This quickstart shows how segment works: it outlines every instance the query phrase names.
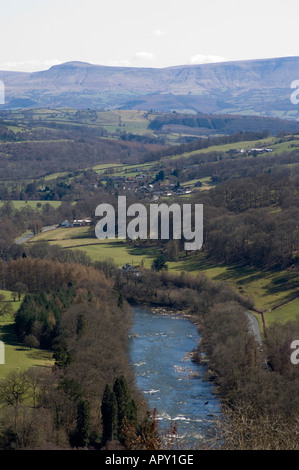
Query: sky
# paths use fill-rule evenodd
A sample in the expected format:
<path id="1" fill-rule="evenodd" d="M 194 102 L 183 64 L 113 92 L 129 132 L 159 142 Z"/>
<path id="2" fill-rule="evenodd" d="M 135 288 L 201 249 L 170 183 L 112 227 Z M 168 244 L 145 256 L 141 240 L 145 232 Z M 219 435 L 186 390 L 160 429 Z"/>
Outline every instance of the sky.
<path id="1" fill-rule="evenodd" d="M 54 65 L 74 60 L 103 65 L 139 67 L 155 67 L 159 68 L 179 65 L 292 56 L 299 56 L 298 26 L 299 0 L 254 0 L 249 1 L 237 0 L 151 0 L 147 2 L 140 0 L 0 0 L 0 38 L 1 42 L 0 55 L 0 70 L 26 71 L 30 72 L 47 69 Z"/>

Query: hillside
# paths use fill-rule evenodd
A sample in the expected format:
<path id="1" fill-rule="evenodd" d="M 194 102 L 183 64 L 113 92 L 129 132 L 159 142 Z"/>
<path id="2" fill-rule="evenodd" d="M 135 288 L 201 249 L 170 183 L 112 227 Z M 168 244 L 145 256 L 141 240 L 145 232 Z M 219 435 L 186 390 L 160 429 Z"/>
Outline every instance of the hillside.
<path id="1" fill-rule="evenodd" d="M 298 223 L 299 217 L 299 134 L 282 132 L 280 120 L 262 117 L 254 118 L 200 115 L 168 114 L 120 110 L 108 111 L 40 108 L 0 112 L 0 145 L 2 174 L 0 184 L 0 281 L 6 300 L 2 308 L 15 304 L 14 298 L 24 296 L 16 315 L 6 313 L 0 329 L 1 339 L 5 341 L 7 362 L 1 376 L 0 449 L 70 449 L 88 443 L 89 448 L 102 449 L 107 437 L 104 411 L 108 401 L 109 383 L 114 387 L 124 377 L 134 420 L 126 446 L 135 448 L 137 432 L 145 435 L 151 415 L 144 421 L 145 410 L 135 383 L 128 352 L 129 328 L 133 320 L 127 301 L 153 305 L 180 314 L 183 310 L 199 325 L 202 338 L 191 359 L 208 365 L 206 377 L 217 386 L 217 395 L 231 408 L 222 408 L 230 430 L 220 428 L 223 446 L 251 449 L 290 449 L 299 447 L 292 435 L 298 420 L 298 367 L 290 361 L 290 343 L 298 337 L 299 237 Z M 95 209 L 101 202 L 115 204 L 119 195 L 127 196 L 129 203 L 151 204 L 156 202 L 204 204 L 204 245 L 201 251 L 185 252 L 185 232 L 180 239 L 170 239 L 100 240 L 95 237 Z M 253 312 L 261 330 L 262 350 L 250 333 L 244 312 Z M 9 392 L 16 383 L 26 384 L 26 392 L 11 405 Z M 203 133 L 203 124 L 210 135 L 196 139 L 196 132 Z M 80 424 L 83 415 L 88 430 Z M 50 358 L 56 366 L 47 367 Z"/>
<path id="2" fill-rule="evenodd" d="M 95 109 L 113 109 L 117 108 L 151 110 L 170 112 L 174 111 L 185 112 L 221 113 L 253 115 L 253 114 L 299 120 L 298 107 L 291 103 L 291 83 L 298 78 L 299 57 L 286 57 L 269 59 L 194 65 L 187 65 L 158 69 L 152 68 L 110 67 L 79 62 L 70 62 L 51 67 L 49 70 L 32 73 L 16 72 L 0 72 L 0 79 L 5 83 L 6 103 L 1 109 L 32 107 L 68 107 L 80 109 L 88 108 Z"/>
<path id="3" fill-rule="evenodd" d="M 205 148 L 209 143 L 206 137 L 239 134 L 237 140 L 245 140 L 245 133 L 253 133 L 250 138 L 259 139 L 261 132 L 274 136 L 282 132 L 295 134 L 299 132 L 299 122 L 265 117 L 217 115 L 210 116 L 201 114 L 193 115 L 138 112 L 137 110 L 100 112 L 94 110 L 46 109 L 29 109 L 0 111 L 0 158 L 2 173 L 1 181 L 37 178 L 58 172 L 71 171 L 103 164 L 141 164 L 151 160 L 153 153 L 160 151 L 159 160 L 164 153 L 171 154 L 176 145 L 178 154 L 199 147 Z M 175 144 L 188 144 L 192 146 L 186 149 Z M 0 187 L 0 198 L 3 193 Z"/>

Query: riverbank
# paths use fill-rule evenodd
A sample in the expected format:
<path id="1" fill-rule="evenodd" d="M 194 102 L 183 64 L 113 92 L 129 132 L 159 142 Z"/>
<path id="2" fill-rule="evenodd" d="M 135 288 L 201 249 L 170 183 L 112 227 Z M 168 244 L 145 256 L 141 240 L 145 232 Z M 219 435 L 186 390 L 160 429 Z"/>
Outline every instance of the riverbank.
<path id="1" fill-rule="evenodd" d="M 167 309 L 134 304 L 133 308 L 134 324 L 131 333 L 131 361 L 135 372 L 137 388 L 143 393 L 151 409 L 156 409 L 158 413 L 158 421 L 162 434 L 175 424 L 178 430 L 178 439 L 176 444 L 181 449 L 199 448 L 203 443 L 203 439 L 207 439 L 207 434 L 214 425 L 214 420 L 219 417 L 221 410 L 219 399 L 213 391 L 213 384 L 205 379 L 206 368 L 194 361 L 192 352 L 198 347 L 199 337 L 197 328 L 190 320 L 190 316 L 185 317 L 173 309 Z"/>
<path id="2" fill-rule="evenodd" d="M 203 334 L 202 333 L 202 322 L 200 322 L 198 316 L 190 313 L 187 309 L 183 310 L 174 309 L 166 306 L 160 306 L 154 305 L 150 303 L 135 303 L 130 306 L 144 306 L 150 311 L 154 314 L 170 316 L 174 318 L 182 318 L 191 321 L 197 329 L 199 335 Z M 190 352 L 190 357 L 196 362 L 200 364 L 204 365 L 208 363 L 208 358 L 202 356 L 202 352 L 200 351 L 199 346 L 202 338 L 199 338 L 198 348 Z"/>
<path id="3" fill-rule="evenodd" d="M 294 448 L 289 431 L 296 417 L 296 411 L 290 410 L 288 397 L 295 393 L 296 382 L 291 375 L 270 372 L 261 367 L 260 353 L 255 338 L 249 328 L 248 319 L 243 312 L 249 311 L 252 306 L 250 301 L 222 282 L 216 283 L 202 276 L 196 278 L 186 275 L 177 275 L 167 272 L 159 274 L 148 272 L 142 276 L 122 279 L 122 292 L 126 298 L 148 306 L 152 312 L 160 312 L 160 319 L 172 316 L 191 320 L 185 323 L 194 322 L 202 338 L 188 350 L 198 351 L 192 358 L 204 366 L 205 382 L 212 386 L 222 406 L 222 414 L 217 425 L 217 435 L 210 448 L 220 445 L 222 449 L 232 450 L 279 449 Z M 278 415 L 283 417 L 284 425 L 283 432 L 277 434 L 276 420 Z"/>

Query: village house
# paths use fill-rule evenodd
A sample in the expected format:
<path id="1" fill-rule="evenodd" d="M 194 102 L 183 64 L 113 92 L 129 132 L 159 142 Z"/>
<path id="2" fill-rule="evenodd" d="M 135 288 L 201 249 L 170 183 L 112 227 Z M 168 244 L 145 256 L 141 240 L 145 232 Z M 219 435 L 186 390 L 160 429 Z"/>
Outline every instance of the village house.
<path id="1" fill-rule="evenodd" d="M 80 220 L 75 220 L 73 221 L 73 225 L 74 227 L 83 226 L 87 226 L 91 224 L 91 219 L 78 219 Z"/>

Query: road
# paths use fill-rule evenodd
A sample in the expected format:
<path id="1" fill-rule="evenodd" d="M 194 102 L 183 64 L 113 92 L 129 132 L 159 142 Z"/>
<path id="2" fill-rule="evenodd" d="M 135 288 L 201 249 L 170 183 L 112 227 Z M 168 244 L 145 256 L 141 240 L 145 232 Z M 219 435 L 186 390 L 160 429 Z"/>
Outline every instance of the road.
<path id="1" fill-rule="evenodd" d="M 35 237 L 34 236 L 33 232 L 32 232 L 23 236 L 15 242 L 15 243 L 19 245 L 23 243 L 31 238 Z M 55 225 L 51 225 L 53 226 L 44 227 L 42 230 L 42 232 L 46 232 L 47 231 L 56 229 L 59 226 Z"/>
<path id="2" fill-rule="evenodd" d="M 23 243 L 34 236 L 34 235 L 32 232 L 28 234 L 23 236 L 15 242 L 18 246 L 19 245 Z"/>
<path id="3" fill-rule="evenodd" d="M 258 343 L 261 348 L 262 346 L 262 342 L 259 325 L 257 318 L 252 314 L 250 312 L 246 311 L 245 313 L 249 321 L 249 326 L 252 333 Z"/>
<path id="4" fill-rule="evenodd" d="M 259 351 L 261 355 L 261 363 L 262 367 L 265 371 L 269 371 L 271 370 L 268 364 L 267 358 L 263 349 L 263 347 L 261 335 L 258 321 L 256 317 L 252 314 L 250 312 L 246 311 L 245 313 L 248 319 L 249 323 L 249 330 L 253 335 L 257 342 L 259 346 Z"/>

